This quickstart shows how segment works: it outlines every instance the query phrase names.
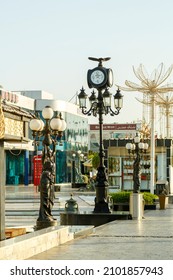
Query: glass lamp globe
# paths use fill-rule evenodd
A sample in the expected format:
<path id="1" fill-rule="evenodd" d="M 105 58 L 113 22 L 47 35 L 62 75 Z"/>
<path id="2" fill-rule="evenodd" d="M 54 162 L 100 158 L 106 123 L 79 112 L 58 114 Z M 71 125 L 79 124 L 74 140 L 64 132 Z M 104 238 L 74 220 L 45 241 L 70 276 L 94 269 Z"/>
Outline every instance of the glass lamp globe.
<path id="1" fill-rule="evenodd" d="M 64 119 L 61 119 L 61 124 L 60 131 L 64 131 L 66 129 L 67 125 L 67 124 Z"/>
<path id="2" fill-rule="evenodd" d="M 108 90 L 107 88 L 106 88 L 103 94 L 103 98 L 104 106 L 107 107 L 111 107 L 111 95 L 112 95 Z"/>
<path id="3" fill-rule="evenodd" d="M 43 129 L 44 123 L 39 119 L 32 119 L 29 124 L 30 129 L 33 131 L 41 131 Z"/>
<path id="4" fill-rule="evenodd" d="M 49 106 L 46 106 L 42 111 L 42 115 L 45 120 L 49 120 L 53 117 L 54 113 L 53 109 Z"/>
<path id="5" fill-rule="evenodd" d="M 81 88 L 80 92 L 78 96 L 79 100 L 79 107 L 82 108 L 86 108 L 86 104 L 87 94 L 86 94 L 84 89 L 82 86 L 82 90 Z"/>
<path id="6" fill-rule="evenodd" d="M 61 121 L 60 117 L 56 117 L 56 118 L 51 119 L 50 124 L 52 130 L 60 131 L 60 129 L 62 125 L 62 119 Z"/>
<path id="7" fill-rule="evenodd" d="M 119 88 L 118 89 L 115 95 L 114 96 L 114 105 L 116 109 L 121 109 L 123 105 L 123 96 L 120 91 Z"/>
<path id="8" fill-rule="evenodd" d="M 144 150 L 147 150 L 149 146 L 148 143 L 144 143 Z"/>
<path id="9" fill-rule="evenodd" d="M 143 150 L 144 148 L 144 143 L 143 142 L 139 142 L 138 145 L 139 149 Z"/>
<path id="10" fill-rule="evenodd" d="M 133 149 L 132 148 L 132 143 L 127 143 L 126 145 L 126 149 L 129 150 Z"/>

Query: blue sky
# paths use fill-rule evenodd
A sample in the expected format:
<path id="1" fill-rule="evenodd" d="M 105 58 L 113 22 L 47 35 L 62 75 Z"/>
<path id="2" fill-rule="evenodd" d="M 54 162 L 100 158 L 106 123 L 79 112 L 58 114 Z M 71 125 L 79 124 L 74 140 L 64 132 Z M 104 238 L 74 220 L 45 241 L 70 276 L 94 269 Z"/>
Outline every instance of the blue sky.
<path id="1" fill-rule="evenodd" d="M 1 13 L 0 22 L 0 34 L 1 38 L 0 51 L 0 84 L 8 90 L 24 90 L 41 89 L 49 92 L 53 94 L 55 99 L 60 99 L 69 101 L 83 85 L 89 95 L 91 89 L 88 89 L 86 75 L 88 69 L 94 68 L 97 64 L 87 59 L 89 56 L 102 57 L 110 56 L 111 60 L 105 63 L 105 66 L 113 69 L 114 73 L 114 83 L 124 85 L 125 80 L 137 82 L 132 70 L 132 66 L 138 67 L 141 62 L 150 74 L 162 61 L 167 69 L 173 62 L 173 0 L 147 0 L 143 1 L 139 0 L 22 0 L 0 0 L 0 9 Z M 140 93 L 124 92 L 124 106 L 119 116 L 110 119 L 111 122 L 130 122 L 137 118 L 141 119 L 141 105 L 136 101 L 135 96 L 140 96 Z M 111 90 L 113 94 L 116 89 L 115 85 Z M 169 81 L 173 81 L 173 73 Z"/>

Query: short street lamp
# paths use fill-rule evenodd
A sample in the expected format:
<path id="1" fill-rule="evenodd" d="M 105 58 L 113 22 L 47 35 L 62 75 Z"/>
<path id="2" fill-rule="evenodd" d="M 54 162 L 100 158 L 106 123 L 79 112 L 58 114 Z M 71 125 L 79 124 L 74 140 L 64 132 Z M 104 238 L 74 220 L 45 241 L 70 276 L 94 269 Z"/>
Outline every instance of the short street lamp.
<path id="1" fill-rule="evenodd" d="M 108 205 L 107 198 L 107 194 L 108 180 L 104 164 L 104 159 L 105 153 L 104 155 L 103 140 L 103 115 L 111 114 L 111 116 L 118 115 L 122 107 L 122 103 L 123 97 L 118 89 L 114 97 L 114 102 L 115 110 L 112 110 L 111 105 L 111 94 L 107 88 L 112 87 L 113 83 L 113 73 L 111 69 L 104 68 L 101 63 L 110 59 L 111 58 L 89 58 L 90 60 L 99 61 L 98 67 L 88 71 L 87 77 L 88 83 L 89 88 L 95 88 L 98 92 L 97 97 L 94 89 L 89 98 L 90 103 L 90 107 L 91 108 L 87 109 L 86 102 L 88 97 L 83 88 L 81 90 L 78 96 L 79 100 L 79 105 L 82 110 L 82 114 L 90 116 L 92 115 L 96 117 L 98 114 L 99 122 L 99 133 L 100 137 L 99 156 L 100 162 L 96 178 L 96 193 L 94 213 L 109 213 L 110 211 Z"/>
<path id="2" fill-rule="evenodd" d="M 33 138 L 35 143 L 40 141 L 40 137 L 43 137 L 42 144 L 43 145 L 42 152 L 42 173 L 40 181 L 40 205 L 39 216 L 37 222 L 36 229 L 39 229 L 57 225 L 57 220 L 53 217 L 51 212 L 54 202 L 54 195 L 55 173 L 56 175 L 55 168 L 55 155 L 56 151 L 57 139 L 62 137 L 63 132 L 66 128 L 66 122 L 62 119 L 61 114 L 56 113 L 56 115 L 54 118 L 54 111 L 50 106 L 46 106 L 42 111 L 42 116 L 45 121 L 45 123 L 39 118 L 35 118 L 30 121 L 30 128 L 32 131 Z"/>
<path id="3" fill-rule="evenodd" d="M 130 154 L 136 155 L 135 156 L 133 166 L 133 195 L 131 199 L 131 208 L 130 212 L 131 212 L 133 218 L 140 219 L 142 218 L 143 214 L 143 205 L 142 196 L 140 193 L 141 171 L 140 173 L 141 168 L 140 164 L 141 160 L 141 155 L 147 151 L 148 147 L 148 143 L 144 142 L 142 142 L 142 140 L 138 134 L 136 134 L 136 135 L 133 140 L 133 141 L 126 144 L 126 148 L 128 151 L 130 156 Z"/>

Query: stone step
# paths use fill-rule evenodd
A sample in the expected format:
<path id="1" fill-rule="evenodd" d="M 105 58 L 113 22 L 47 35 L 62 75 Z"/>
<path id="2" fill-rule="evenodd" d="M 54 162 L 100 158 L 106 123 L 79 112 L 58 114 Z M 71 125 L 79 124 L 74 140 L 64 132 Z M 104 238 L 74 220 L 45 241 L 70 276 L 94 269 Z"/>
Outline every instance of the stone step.
<path id="1" fill-rule="evenodd" d="M 55 227 L 50 227 L 36 231 L 27 233 L 20 236 L 15 237 L 7 239 L 8 240 L 1 241 L 0 248 L 0 260 L 22 260 L 27 259 L 33 256 L 48 250 L 54 247 L 79 237 L 88 235 L 92 233 L 95 227 L 91 226 L 57 226 Z"/>

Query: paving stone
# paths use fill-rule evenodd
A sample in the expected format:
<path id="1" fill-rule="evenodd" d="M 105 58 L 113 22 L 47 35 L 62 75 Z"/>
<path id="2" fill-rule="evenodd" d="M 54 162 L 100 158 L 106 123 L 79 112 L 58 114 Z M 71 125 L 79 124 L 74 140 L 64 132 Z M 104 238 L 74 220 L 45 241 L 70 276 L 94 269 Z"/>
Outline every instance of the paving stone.
<path id="1" fill-rule="evenodd" d="M 145 210 L 144 217 L 141 221 L 131 220 L 117 220 L 107 224 L 98 227 L 90 234 L 86 236 L 79 236 L 74 240 L 55 247 L 40 254 L 34 256 L 29 259 L 36 260 L 129 260 L 173 260 L 173 204 L 168 204 L 166 210 L 159 210 L 158 204 L 156 210 Z M 21 191 L 19 186 L 15 194 L 14 189 L 10 191 L 7 191 L 7 208 L 9 211 L 12 206 L 10 206 L 9 198 L 24 198 L 37 199 L 37 203 L 28 205 L 27 206 L 28 211 L 38 208 L 39 210 L 39 193 L 34 192 L 33 188 L 27 189 L 27 187 Z M 94 193 L 79 193 L 73 189 L 72 191 L 75 199 L 79 205 L 79 209 L 84 210 L 93 209 L 93 203 Z M 7 225 L 20 225 L 29 223 L 34 225 L 37 218 L 36 215 L 26 219 L 25 216 L 17 216 L 14 220 L 14 216 L 7 216 L 6 221 Z M 63 188 L 61 188 L 62 192 L 56 193 L 56 195 L 59 199 L 59 204 L 55 205 L 56 209 L 54 210 L 57 218 L 59 218 L 59 211 L 64 211 L 65 202 L 70 198 L 69 189 L 66 193 Z M 13 210 L 17 209 L 19 204 L 16 200 L 16 205 L 13 205 Z M 20 210 L 22 213 L 22 209 L 21 205 L 25 206 L 25 201 L 20 205 Z"/>

